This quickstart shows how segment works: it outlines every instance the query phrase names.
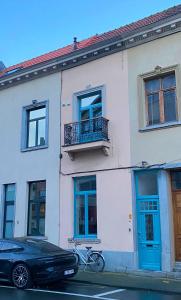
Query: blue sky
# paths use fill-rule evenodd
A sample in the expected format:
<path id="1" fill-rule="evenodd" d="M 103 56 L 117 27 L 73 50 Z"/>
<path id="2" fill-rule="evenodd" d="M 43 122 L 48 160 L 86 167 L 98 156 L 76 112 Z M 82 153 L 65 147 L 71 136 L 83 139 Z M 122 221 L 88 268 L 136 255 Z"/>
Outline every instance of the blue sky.
<path id="1" fill-rule="evenodd" d="M 181 4 L 181 1 L 173 0 L 94 0 L 0 0 L 0 59 L 4 62 L 6 66 L 12 65 L 17 63 L 56 49 L 73 42 L 73 36 L 77 36 L 78 40 L 86 38 L 97 33 L 102 33 L 132 22 L 160 11 L 175 5 Z"/>

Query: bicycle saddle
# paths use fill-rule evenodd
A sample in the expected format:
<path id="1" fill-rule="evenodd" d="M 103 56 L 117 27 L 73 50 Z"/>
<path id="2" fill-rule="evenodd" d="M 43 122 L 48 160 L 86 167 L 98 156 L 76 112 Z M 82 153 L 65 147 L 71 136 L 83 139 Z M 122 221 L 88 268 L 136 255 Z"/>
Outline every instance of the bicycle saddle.
<path id="1" fill-rule="evenodd" d="M 88 246 L 84 247 L 88 250 L 89 250 L 93 247 L 86 247 Z"/>

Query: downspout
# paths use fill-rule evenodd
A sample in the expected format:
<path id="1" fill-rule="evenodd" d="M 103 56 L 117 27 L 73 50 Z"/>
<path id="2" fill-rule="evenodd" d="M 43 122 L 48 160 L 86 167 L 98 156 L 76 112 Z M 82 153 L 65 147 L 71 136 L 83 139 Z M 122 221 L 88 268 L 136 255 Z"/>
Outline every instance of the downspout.
<path id="1" fill-rule="evenodd" d="M 59 143 L 59 203 L 58 207 L 59 211 L 58 216 L 59 214 L 58 226 L 59 224 L 58 232 L 59 236 L 58 237 L 58 246 L 60 246 L 60 232 L 61 222 L 60 218 L 61 212 L 60 213 L 61 204 L 60 206 L 61 197 L 60 192 L 61 194 L 61 117 L 62 113 L 61 115 L 62 101 L 62 93 L 63 77 L 62 79 L 63 75 L 63 71 L 60 71 L 60 112 L 59 110 L 60 116 L 60 125 L 59 123 L 60 128 Z"/>

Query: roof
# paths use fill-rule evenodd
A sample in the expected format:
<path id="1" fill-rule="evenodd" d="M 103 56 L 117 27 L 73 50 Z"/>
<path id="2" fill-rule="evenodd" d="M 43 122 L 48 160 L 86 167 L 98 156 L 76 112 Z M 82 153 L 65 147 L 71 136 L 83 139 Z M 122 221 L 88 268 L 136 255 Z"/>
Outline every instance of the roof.
<path id="1" fill-rule="evenodd" d="M 132 23 L 110 31 L 105 33 L 95 35 L 91 37 L 76 43 L 77 47 L 75 51 L 73 43 L 64 47 L 56 50 L 31 59 L 9 67 L 5 69 L 0 73 L 0 78 L 8 72 L 14 72 L 20 69 L 25 69 L 44 62 L 54 59 L 59 58 L 65 55 L 70 54 L 78 50 L 85 49 L 88 47 L 100 42 L 107 41 L 110 39 L 127 34 L 131 34 L 135 32 L 135 30 L 139 30 L 144 28 L 149 25 L 153 24 L 179 14 L 181 11 L 181 4 L 176 6 L 175 6 L 168 9 L 145 18 Z"/>

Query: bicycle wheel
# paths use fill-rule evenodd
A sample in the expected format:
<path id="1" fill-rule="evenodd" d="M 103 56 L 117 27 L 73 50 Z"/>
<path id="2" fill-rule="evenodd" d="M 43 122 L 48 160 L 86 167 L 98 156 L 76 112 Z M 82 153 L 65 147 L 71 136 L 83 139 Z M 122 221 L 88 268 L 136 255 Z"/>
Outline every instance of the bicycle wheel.
<path id="1" fill-rule="evenodd" d="M 105 266 L 105 261 L 103 257 L 100 253 L 96 252 L 92 252 L 89 256 L 89 265 L 92 271 L 97 272 L 102 272 Z"/>

